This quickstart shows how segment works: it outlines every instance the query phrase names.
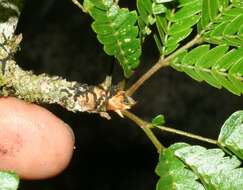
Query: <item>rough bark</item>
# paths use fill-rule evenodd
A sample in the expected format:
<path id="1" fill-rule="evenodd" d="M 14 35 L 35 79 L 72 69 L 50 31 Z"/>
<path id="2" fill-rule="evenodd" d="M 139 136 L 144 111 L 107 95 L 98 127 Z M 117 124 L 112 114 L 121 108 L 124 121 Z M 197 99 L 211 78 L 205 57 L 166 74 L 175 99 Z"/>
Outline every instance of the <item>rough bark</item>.
<path id="1" fill-rule="evenodd" d="M 82 84 L 74 81 L 70 81 L 58 76 L 50 76 L 46 74 L 36 75 L 29 71 L 25 71 L 17 65 L 13 57 L 15 53 L 19 48 L 19 44 L 22 40 L 22 36 L 18 35 L 8 38 L 7 38 L 2 34 L 0 37 L 0 86 L 1 88 L 0 95 L 5 96 L 14 96 L 29 102 L 44 103 L 50 104 L 55 103 L 60 105 L 71 111 L 75 112 L 80 111 L 80 112 L 99 113 L 104 117 L 109 118 L 107 111 L 114 111 L 121 115 L 122 110 L 130 109 L 134 102 L 130 97 L 126 96 L 125 92 L 121 90 L 116 86 L 112 86 L 107 80 L 99 85 L 95 86 L 91 86 L 86 84 Z"/>

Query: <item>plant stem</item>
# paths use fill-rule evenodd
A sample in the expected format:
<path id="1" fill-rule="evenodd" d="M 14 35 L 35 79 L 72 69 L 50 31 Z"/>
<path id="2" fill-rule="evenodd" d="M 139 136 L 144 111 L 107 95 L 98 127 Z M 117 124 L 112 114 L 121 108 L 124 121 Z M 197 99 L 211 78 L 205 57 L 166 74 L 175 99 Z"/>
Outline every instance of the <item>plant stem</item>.
<path id="1" fill-rule="evenodd" d="M 78 7 L 85 13 L 87 13 L 87 12 L 83 5 L 80 4 L 78 0 L 72 0 L 73 3 Z"/>
<path id="2" fill-rule="evenodd" d="M 126 94 L 130 96 L 136 91 L 137 91 L 139 87 L 155 73 L 160 69 L 169 65 L 169 62 L 173 59 L 178 55 L 189 48 L 195 45 L 196 44 L 201 43 L 202 40 L 200 35 L 197 35 L 196 37 L 173 53 L 169 56 L 165 58 L 161 57 L 160 58 L 155 64 L 153 67 L 152 67 L 143 75 L 126 91 Z"/>
<path id="3" fill-rule="evenodd" d="M 145 121 L 141 119 L 137 116 L 134 114 L 126 110 L 122 112 L 122 114 L 137 124 L 145 133 L 151 141 L 156 148 L 159 154 L 164 148 L 165 150 L 165 148 L 159 141 L 152 131 L 149 127 L 150 124 Z"/>
<path id="4" fill-rule="evenodd" d="M 219 143 L 217 141 L 209 138 L 207 138 L 197 135 L 186 132 L 176 129 L 168 127 L 162 126 L 154 126 L 157 128 L 163 131 L 170 132 L 176 134 L 177 134 L 188 137 L 190 138 L 199 140 L 205 142 L 216 145 Z"/>
<path id="5" fill-rule="evenodd" d="M 0 47 L 0 96 L 13 96 L 24 100 L 28 102 L 53 104 L 52 103 L 58 104 L 70 111 L 77 112 L 97 113 L 106 118 L 111 119 L 107 112 L 108 111 L 114 111 L 118 113 L 120 110 L 129 109 L 134 105 L 134 100 L 131 98 L 126 96 L 125 92 L 112 85 L 111 77 L 109 75 L 104 82 L 98 85 L 94 86 L 67 80 L 58 76 L 50 76 L 46 74 L 35 75 L 32 71 L 25 71 L 19 67 L 13 58 L 13 56 L 19 48 L 19 44 L 22 39 L 22 35 L 16 35 L 9 39 L 0 36 L 0 38 L 3 42 Z"/>

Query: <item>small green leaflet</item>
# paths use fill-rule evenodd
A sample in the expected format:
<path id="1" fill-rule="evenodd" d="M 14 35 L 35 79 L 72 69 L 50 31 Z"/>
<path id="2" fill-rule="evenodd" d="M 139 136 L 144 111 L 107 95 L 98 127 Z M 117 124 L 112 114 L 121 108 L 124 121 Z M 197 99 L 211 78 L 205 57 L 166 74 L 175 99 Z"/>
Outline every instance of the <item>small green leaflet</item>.
<path id="1" fill-rule="evenodd" d="M 220 45 L 210 49 L 210 45 L 202 45 L 195 48 L 188 52 L 184 52 L 177 56 L 170 64 L 174 68 L 179 71 L 185 72 L 187 74 L 192 78 L 200 82 L 203 81 L 207 82 L 208 84 L 217 88 L 221 88 L 223 87 L 234 94 L 241 95 L 243 92 L 243 47 L 232 49 L 226 45 Z"/>
<path id="2" fill-rule="evenodd" d="M 158 115 L 154 118 L 152 120 L 152 124 L 155 126 L 161 125 L 165 124 L 165 119 L 164 115 L 160 114 L 161 115 Z"/>
<path id="3" fill-rule="evenodd" d="M 202 28 L 204 28 L 211 22 L 213 22 L 215 17 L 217 16 L 218 12 L 219 9 L 218 4 L 219 1 L 213 0 L 203 0 L 202 9 L 202 13 L 201 24 Z"/>
<path id="4" fill-rule="evenodd" d="M 160 178 L 157 184 L 157 190 L 188 190 L 192 189 L 219 190 L 242 190 L 243 186 L 243 168 L 241 167 L 241 162 L 237 157 L 243 160 L 243 111 L 241 110 L 232 114 L 225 122 L 221 130 L 218 141 L 221 146 L 233 152 L 237 156 L 234 156 L 225 156 L 224 151 L 218 148 L 209 149 L 196 145 L 192 146 L 185 143 L 175 143 L 165 150 L 161 151 L 159 162 L 156 168 L 156 172 L 160 177 Z M 201 185 L 199 182 L 200 179 Z"/>
<path id="5" fill-rule="evenodd" d="M 227 10 L 223 11 L 221 16 L 215 21 L 214 22 L 210 28 L 204 33 L 203 34 L 205 41 L 215 44 L 226 44 L 232 46 L 238 47 L 243 46 L 243 7 L 232 7 L 229 9 L 225 9 Z"/>
<path id="6" fill-rule="evenodd" d="M 192 33 L 193 29 L 194 26 L 199 22 L 202 4 L 202 0 L 179 0 L 178 3 L 178 9 L 175 10 L 167 8 L 164 12 L 164 14 L 160 14 L 156 15 L 156 26 L 159 34 L 155 34 L 154 37 L 156 43 L 158 48 L 161 55 L 167 55 L 173 52 L 179 47 L 181 42 L 185 39 Z"/>
<path id="7" fill-rule="evenodd" d="M 243 160 L 243 112 L 242 110 L 234 113 L 226 120 L 222 128 L 219 136 L 218 141 L 221 146 L 226 148 L 231 151 L 237 156 L 241 159 Z"/>
<path id="8" fill-rule="evenodd" d="M 155 0 L 156 3 L 162 3 L 171 2 L 175 0 Z"/>
<path id="9" fill-rule="evenodd" d="M 108 55 L 115 56 L 118 60 L 123 69 L 125 77 L 129 78 L 132 74 L 134 69 L 137 68 L 140 62 L 141 48 L 140 40 L 138 37 L 138 26 L 135 25 L 137 21 L 137 15 L 136 11 L 130 11 L 125 8 L 121 8 L 112 0 L 84 0 L 84 7 L 93 18 L 92 29 L 97 33 L 97 37 L 100 43 L 104 44 L 104 50 Z"/>
<path id="10" fill-rule="evenodd" d="M 6 172 L 0 171 L 0 190 L 17 190 L 19 183 L 19 177 L 14 173 L 10 172 Z"/>
<path id="11" fill-rule="evenodd" d="M 159 162 L 156 168 L 156 174 L 160 176 L 160 178 L 156 186 L 156 190 L 205 190 L 203 186 L 197 181 L 198 178 L 196 174 L 195 174 L 189 169 L 187 167 L 183 162 L 174 155 L 174 152 L 178 149 L 189 145 L 185 144 L 178 144 L 173 146 L 172 146 L 167 149 L 160 154 Z"/>
<path id="12" fill-rule="evenodd" d="M 235 156 L 229 157 L 225 157 L 225 153 L 220 149 L 207 149 L 203 147 L 199 146 L 185 146 L 175 151 L 174 155 L 184 162 L 200 179 L 206 190 L 242 190 L 243 184 L 243 168 L 239 168 L 241 163 Z"/>
<path id="13" fill-rule="evenodd" d="M 167 11 L 167 7 L 162 3 L 170 2 L 173 0 L 155 0 L 157 1 L 149 0 L 136 0 L 137 7 L 139 15 L 138 20 L 140 31 L 140 37 L 142 41 L 145 39 L 146 35 L 148 35 L 152 33 L 151 29 L 151 25 L 153 25 L 156 21 L 156 15 L 158 15 L 166 12 Z"/>

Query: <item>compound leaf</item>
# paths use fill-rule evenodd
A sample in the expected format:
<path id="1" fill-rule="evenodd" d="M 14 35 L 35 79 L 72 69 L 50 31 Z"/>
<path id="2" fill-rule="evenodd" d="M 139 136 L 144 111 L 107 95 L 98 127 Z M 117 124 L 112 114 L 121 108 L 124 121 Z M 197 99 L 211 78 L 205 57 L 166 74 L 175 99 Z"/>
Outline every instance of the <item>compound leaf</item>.
<path id="1" fill-rule="evenodd" d="M 180 20 L 182 20 L 188 18 L 190 21 L 191 16 L 197 15 L 197 14 L 201 12 L 201 8 L 202 4 L 201 0 L 196 0 L 198 1 L 194 1 L 194 3 L 181 4 L 180 9 L 175 13 L 171 19 L 171 21 L 176 22 Z"/>
<path id="2" fill-rule="evenodd" d="M 171 62 L 171 66 L 177 70 L 184 72 L 194 79 L 200 82 L 204 81 L 211 85 L 217 88 L 225 88 L 231 92 L 237 95 L 241 95 L 243 92 L 243 47 L 235 48 L 236 49 L 227 50 L 230 48 L 226 45 L 220 45 L 215 47 L 210 50 L 209 45 L 202 45 L 195 48 L 188 52 L 184 52 L 184 54 L 176 58 Z"/>
<path id="3" fill-rule="evenodd" d="M 242 164 L 235 156 L 229 157 L 225 157 L 225 153 L 220 149 L 207 149 L 203 147 L 199 146 L 186 146 L 175 150 L 174 155 L 183 161 L 200 179 L 206 190 L 241 190 L 243 186 L 243 168 L 237 168 Z"/>
<path id="4" fill-rule="evenodd" d="M 193 26 L 194 26 L 199 22 L 200 18 L 200 14 L 201 10 L 202 2 L 201 0 L 195 0 L 191 1 L 185 0 L 179 0 L 178 3 L 178 9 L 167 9 L 165 13 L 164 14 L 160 14 L 156 16 L 156 26 L 160 37 L 156 36 L 156 42 L 160 38 L 161 43 L 164 47 L 161 49 L 158 45 L 161 55 L 167 55 L 171 53 L 177 49 L 180 45 L 181 42 L 191 34 L 193 30 Z M 159 44 L 158 41 L 157 44 Z"/>
<path id="5" fill-rule="evenodd" d="M 143 40 L 145 36 L 150 34 L 151 32 L 150 25 L 154 23 L 153 13 L 152 8 L 152 1 L 150 0 L 138 0 L 136 1 L 137 5 L 138 13 L 139 13 L 138 22 L 140 30 L 140 34 L 141 40 Z"/>
<path id="6" fill-rule="evenodd" d="M 216 12 L 217 16 L 215 16 L 211 19 L 208 14 L 207 16 L 203 15 L 204 12 L 208 12 L 204 9 L 203 8 L 202 18 L 200 23 L 204 29 L 203 36 L 205 40 L 206 41 L 215 44 L 226 44 L 230 46 L 233 46 L 238 47 L 243 46 L 243 35 L 241 29 L 243 26 L 243 6 L 237 6 L 234 2 L 230 3 L 229 2 L 225 0 L 225 1 L 222 0 L 218 2 L 218 6 L 215 6 L 215 9 L 211 9 L 215 14 Z M 217 1 L 204 1 L 208 6 L 212 5 L 213 6 Z M 207 20 L 208 22 L 204 21 Z"/>
<path id="7" fill-rule="evenodd" d="M 198 179 L 197 175 L 192 172 L 191 170 L 187 169 L 185 164 L 174 155 L 174 152 L 177 148 L 187 146 L 186 144 L 181 144 L 180 146 L 176 147 L 171 147 L 167 149 L 160 154 L 160 157 L 159 162 L 156 168 L 156 174 L 160 176 L 160 178 L 157 184 L 156 189 L 157 190 L 204 190 L 204 187 L 197 181 L 196 180 Z"/>
<path id="8" fill-rule="evenodd" d="M 84 0 L 84 6 L 88 13 L 93 17 L 94 21 L 92 24 L 92 29 L 97 33 L 97 37 L 100 43 L 104 44 L 104 51 L 109 55 L 115 56 L 117 58 L 123 69 L 125 77 L 130 77 L 132 74 L 134 69 L 138 67 L 139 63 L 139 59 L 141 54 L 141 46 L 140 41 L 138 37 L 138 27 L 135 25 L 137 21 L 137 15 L 136 11 L 130 11 L 124 8 L 120 8 L 116 3 L 110 0 Z"/>
<path id="9" fill-rule="evenodd" d="M 221 130 L 218 140 L 220 145 L 228 150 L 232 151 L 236 156 L 225 156 L 225 154 L 223 150 L 217 148 L 211 149 L 207 149 L 201 146 L 194 146 L 184 143 L 176 143 L 161 152 L 159 162 L 156 168 L 156 174 L 160 176 L 160 178 L 157 184 L 157 190 L 175 190 L 194 189 L 217 190 L 242 190 L 243 184 L 243 168 L 240 168 L 242 162 L 236 157 L 237 156 L 243 160 L 243 111 L 241 110 L 232 114 L 225 122 Z M 196 49 L 193 53 L 199 52 L 207 48 L 207 46 L 203 46 Z M 182 58 L 189 61 L 195 58 L 186 55 Z M 199 179 L 202 184 L 199 183 Z"/>

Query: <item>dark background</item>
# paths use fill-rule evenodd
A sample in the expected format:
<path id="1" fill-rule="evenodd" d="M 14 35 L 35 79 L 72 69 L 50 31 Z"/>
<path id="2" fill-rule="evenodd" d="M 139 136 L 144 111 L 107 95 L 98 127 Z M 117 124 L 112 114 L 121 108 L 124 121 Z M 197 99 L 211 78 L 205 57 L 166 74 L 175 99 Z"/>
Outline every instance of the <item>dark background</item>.
<path id="1" fill-rule="evenodd" d="M 154 171 L 158 157 L 155 149 L 143 133 L 136 125 L 113 114 L 110 121 L 93 114 L 81 113 L 71 113 L 56 105 L 43 105 L 69 124 L 74 130 L 76 138 L 76 149 L 69 167 L 60 175 L 52 179 L 39 181 L 22 181 L 20 190 L 125 190 L 150 190 L 155 188 L 157 178 Z M 23 33 L 24 39 L 22 43 L 22 50 L 17 57 L 19 63 L 23 68 L 32 70 L 36 73 L 48 73 L 52 75 L 59 75 L 68 79 L 90 84 L 97 84 L 104 80 L 105 76 L 109 71 L 113 60 L 105 55 L 93 32 L 90 27 L 92 20 L 72 4 L 71 0 L 53 0 L 33 1 L 27 0 L 17 31 Z M 142 118 L 149 120 L 158 114 L 164 114 L 168 125 L 180 129 L 207 137 L 216 139 L 221 126 L 226 118 L 235 111 L 243 108 L 243 99 L 232 94 L 225 90 L 218 90 L 203 83 L 197 83 L 182 73 L 166 68 L 156 73 L 134 96 L 138 103 L 133 111 Z M 155 63 L 158 58 L 158 52 L 152 40 L 148 39 L 144 45 L 141 65 L 129 82 L 130 84 Z M 193 141 L 187 138 L 171 134 L 155 131 L 158 137 L 165 146 L 178 141 L 184 141 L 195 144 L 207 145 L 197 141 Z M 122 73 L 121 68 L 115 63 L 113 74 L 113 78 L 116 83 L 121 79 Z M 133 8 L 135 1 L 123 0 L 122 4 Z"/>

